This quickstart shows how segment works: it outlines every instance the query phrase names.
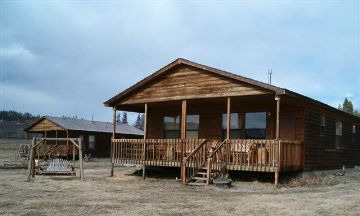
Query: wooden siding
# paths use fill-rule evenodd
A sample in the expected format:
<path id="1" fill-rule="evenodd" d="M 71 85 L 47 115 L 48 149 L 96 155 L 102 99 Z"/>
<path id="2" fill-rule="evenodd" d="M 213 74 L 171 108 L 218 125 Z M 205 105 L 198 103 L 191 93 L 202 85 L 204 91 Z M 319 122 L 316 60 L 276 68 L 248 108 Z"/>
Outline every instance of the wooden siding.
<path id="1" fill-rule="evenodd" d="M 52 122 L 47 119 L 43 119 L 43 120 L 39 122 L 27 131 L 30 132 L 45 131 L 49 131 L 64 130 L 63 128 Z"/>
<path id="2" fill-rule="evenodd" d="M 221 76 L 217 75 L 198 69 L 187 66 L 177 68 L 173 71 L 155 81 L 140 89 L 123 101 L 119 102 L 119 104 L 131 104 L 152 102 L 159 101 L 179 100 L 197 98 L 207 98 L 246 95 L 258 95 L 271 93 L 270 91 L 244 83 Z"/>
<path id="3" fill-rule="evenodd" d="M 350 119 L 337 116 L 333 113 L 326 110 L 317 109 L 314 107 L 308 107 L 305 111 L 305 140 L 304 145 L 305 153 L 304 169 L 308 170 L 331 169 L 340 168 L 344 165 L 348 167 L 352 167 L 360 164 L 360 147 L 359 132 L 358 130 L 354 141 L 352 137 L 352 125 L 357 124 L 353 122 L 349 122 Z M 343 127 L 341 141 L 341 149 L 336 149 L 335 142 L 336 121 L 338 120 L 342 121 Z M 325 135 L 320 135 L 320 116 L 323 115 L 326 117 L 325 131 Z"/>
<path id="4" fill-rule="evenodd" d="M 188 104 L 188 115 L 197 114 L 200 116 L 199 134 L 199 139 L 216 140 L 221 140 L 222 136 L 222 114 L 226 112 L 226 100 L 220 99 L 216 102 L 204 102 L 200 101 L 194 102 Z M 259 96 L 259 100 L 251 101 L 242 101 L 236 98 L 232 100 L 232 107 L 231 112 L 237 112 L 241 114 L 245 122 L 244 114 L 247 112 L 267 112 L 267 122 L 266 139 L 275 139 L 275 101 L 270 98 L 264 98 Z M 180 102 L 172 105 L 155 106 L 149 105 L 148 130 L 148 139 L 163 139 L 163 120 L 164 116 L 180 116 L 181 110 Z M 292 115 L 293 133 L 292 131 L 293 140 L 304 141 L 304 111 L 300 108 L 292 107 L 287 104 L 281 104 L 282 108 L 281 114 L 286 113 Z M 284 129 L 289 127 L 287 122 L 280 118 L 280 127 Z M 288 137 L 280 133 L 280 139 L 285 139 Z M 246 135 L 242 134 L 243 138 Z"/>

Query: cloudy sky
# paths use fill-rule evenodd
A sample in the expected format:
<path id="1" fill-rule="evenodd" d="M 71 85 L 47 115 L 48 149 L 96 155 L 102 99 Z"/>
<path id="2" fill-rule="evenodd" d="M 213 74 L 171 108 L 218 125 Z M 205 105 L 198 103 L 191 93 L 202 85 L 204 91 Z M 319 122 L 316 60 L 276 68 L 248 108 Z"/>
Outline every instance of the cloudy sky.
<path id="1" fill-rule="evenodd" d="M 104 107 L 103 102 L 131 85 L 177 58 L 182 57 L 193 61 L 266 82 L 268 68 L 273 68 L 273 84 L 289 89 L 337 107 L 346 95 L 360 108 L 360 1 L 228 1 L 224 2 L 204 1 L 195 2 L 139 1 L 93 1 L 89 2 L 59 1 L 52 2 L 42 1 L 2 1 L 0 3 L 0 110 L 14 110 L 36 114 L 57 116 L 66 115 L 90 119 L 93 114 L 96 120 L 111 121 L 111 109 Z"/>

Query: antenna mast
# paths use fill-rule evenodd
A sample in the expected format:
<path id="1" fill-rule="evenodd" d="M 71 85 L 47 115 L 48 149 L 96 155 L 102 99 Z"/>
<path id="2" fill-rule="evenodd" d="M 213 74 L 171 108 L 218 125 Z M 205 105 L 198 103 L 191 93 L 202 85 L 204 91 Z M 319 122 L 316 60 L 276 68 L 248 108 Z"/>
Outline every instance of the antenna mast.
<path id="1" fill-rule="evenodd" d="M 272 69 L 268 69 L 268 84 L 270 84 L 271 86 L 272 80 Z"/>

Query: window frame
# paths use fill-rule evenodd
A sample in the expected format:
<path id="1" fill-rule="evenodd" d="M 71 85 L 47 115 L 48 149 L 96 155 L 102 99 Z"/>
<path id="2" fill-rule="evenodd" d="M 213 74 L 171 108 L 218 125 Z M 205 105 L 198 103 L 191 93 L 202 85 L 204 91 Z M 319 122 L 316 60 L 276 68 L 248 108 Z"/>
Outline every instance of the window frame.
<path id="1" fill-rule="evenodd" d="M 326 117 L 325 115 L 321 115 L 320 118 L 320 135 L 321 137 L 325 137 L 326 135 Z"/>
<path id="2" fill-rule="evenodd" d="M 186 129 L 185 133 L 186 139 L 188 139 L 188 135 L 187 137 L 188 132 L 197 132 L 197 138 L 190 138 L 193 139 L 198 139 L 199 137 L 200 121 L 200 115 L 198 114 L 190 114 L 186 115 Z M 198 120 L 197 125 L 197 129 L 189 129 L 188 124 L 189 123 L 188 118 L 191 116 L 197 116 Z"/>
<path id="3" fill-rule="evenodd" d="M 165 115 L 167 116 L 163 116 L 163 139 L 179 139 L 180 137 L 180 125 L 181 121 L 180 120 L 180 116 L 178 115 Z M 165 118 L 167 117 L 171 118 L 171 117 L 175 119 L 175 126 L 176 124 L 177 119 L 179 119 L 178 128 L 176 129 L 166 129 L 165 124 Z M 168 132 L 177 132 L 178 135 L 177 138 L 166 138 L 167 131 Z"/>
<path id="4" fill-rule="evenodd" d="M 358 128 L 357 127 L 354 123 L 352 126 L 352 141 L 356 141 L 356 133 Z"/>
<path id="5" fill-rule="evenodd" d="M 240 135 L 239 138 L 234 138 L 237 139 L 241 139 L 243 138 L 244 130 L 244 113 L 238 112 L 231 112 L 230 115 L 230 122 L 231 120 L 231 115 L 236 114 L 238 115 L 238 124 L 239 122 L 238 128 L 231 128 L 231 123 L 230 126 L 230 139 L 233 139 L 231 135 L 234 133 L 232 132 L 239 132 Z M 223 125 L 224 118 L 227 119 L 227 113 L 222 113 L 222 118 L 221 125 L 222 131 L 221 135 L 223 141 L 224 140 L 226 139 L 227 128 L 227 125 Z"/>
<path id="6" fill-rule="evenodd" d="M 339 120 L 336 120 L 335 125 L 335 149 L 337 150 L 341 150 L 342 148 L 342 143 L 343 127 L 343 122 Z M 339 126 L 340 129 L 338 129 L 338 124 Z"/>
<path id="7" fill-rule="evenodd" d="M 88 135 L 88 150 L 96 150 L 96 136 L 94 135 Z M 91 140 L 90 137 L 93 137 L 93 141 L 89 141 Z"/>
<path id="8" fill-rule="evenodd" d="M 262 111 L 258 112 L 246 112 L 244 115 L 244 137 L 245 139 L 249 139 L 251 138 L 247 138 L 247 131 L 250 130 L 256 129 L 257 130 L 263 130 L 264 134 L 264 137 L 262 138 L 254 138 L 257 139 L 261 139 L 259 140 L 266 139 L 267 137 L 267 112 L 265 111 Z M 264 113 L 265 115 L 265 127 L 263 128 L 253 128 L 247 129 L 246 126 L 247 125 L 246 122 L 246 114 L 254 114 L 256 113 Z M 252 137 L 251 139 L 253 139 Z"/>

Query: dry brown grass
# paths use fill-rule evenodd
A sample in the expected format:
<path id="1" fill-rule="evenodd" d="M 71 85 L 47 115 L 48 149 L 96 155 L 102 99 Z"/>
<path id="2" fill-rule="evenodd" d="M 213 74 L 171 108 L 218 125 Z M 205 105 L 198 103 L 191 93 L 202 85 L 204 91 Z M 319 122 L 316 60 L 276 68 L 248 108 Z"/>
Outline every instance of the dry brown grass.
<path id="1" fill-rule="evenodd" d="M 232 188 L 228 189 L 218 188 L 213 186 L 203 187 L 193 187 L 185 186 L 173 179 L 157 178 L 148 178 L 144 180 L 140 177 L 126 175 L 135 169 L 131 167 L 116 167 L 114 177 L 109 177 L 110 165 L 106 158 L 98 161 L 85 163 L 85 182 L 81 182 L 78 177 L 35 176 L 32 182 L 25 182 L 26 176 L 26 169 L 0 169 L 0 214 L 9 215 L 153 215 L 269 215 L 359 215 L 360 209 L 360 174 L 356 173 L 350 176 L 338 177 L 339 184 L 334 186 L 309 188 L 305 187 L 275 189 L 273 183 L 247 182 L 234 182 Z"/>
<path id="2" fill-rule="evenodd" d="M 305 176 L 301 176 L 290 179 L 288 182 L 283 185 L 284 186 L 289 188 L 304 187 L 309 188 L 326 187 L 333 186 L 339 183 L 339 180 L 333 175 L 329 175 L 321 174 L 323 175 Z"/>

